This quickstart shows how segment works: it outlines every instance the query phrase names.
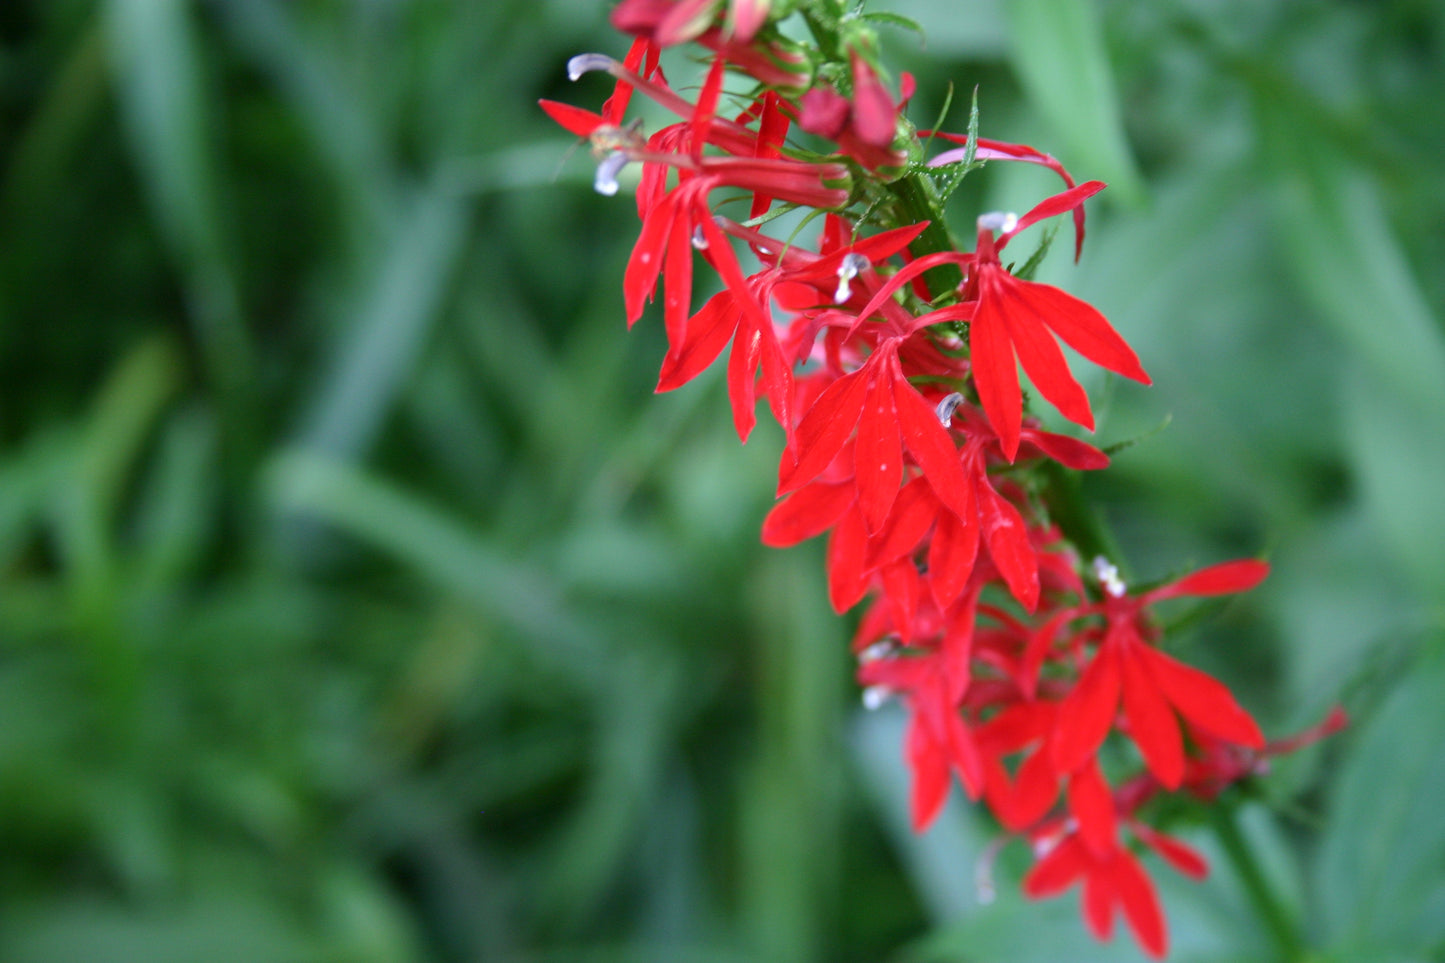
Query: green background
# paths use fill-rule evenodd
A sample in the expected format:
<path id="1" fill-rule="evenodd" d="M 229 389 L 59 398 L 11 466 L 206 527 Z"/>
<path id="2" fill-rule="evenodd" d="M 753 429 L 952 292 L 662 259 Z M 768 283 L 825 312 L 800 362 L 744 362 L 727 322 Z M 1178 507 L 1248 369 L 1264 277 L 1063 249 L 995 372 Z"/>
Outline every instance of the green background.
<path id="1" fill-rule="evenodd" d="M 664 342 L 655 316 L 625 332 L 619 280 L 637 225 L 631 200 L 593 195 L 587 158 L 535 108 L 539 96 L 598 106 L 607 84 L 563 76 L 571 53 L 625 50 L 594 0 L 31 0 L 0 10 L 0 961 L 176 961 L 1017 961 L 1138 959 L 1127 935 L 1096 947 L 1077 918 L 1077 896 L 1031 905 L 1016 896 L 1023 846 L 1004 849 L 995 904 L 979 905 L 973 870 L 995 831 L 957 800 L 926 837 L 909 834 L 897 712 L 860 710 L 846 647 L 849 625 L 826 608 L 820 544 L 777 553 L 758 544 L 781 438 L 769 424 L 739 449 L 717 376 L 653 398 Z M 1078 268 L 1054 255 L 1041 275 L 1096 303 L 1137 349 L 1157 386 L 1140 390 L 1087 373 L 1104 444 L 1138 440 L 1085 489 L 1118 532 L 1130 576 L 1152 580 L 1233 556 L 1266 553 L 1274 576 L 1179 637 L 1176 652 L 1229 682 L 1275 738 L 1311 723 L 1342 700 L 1354 727 L 1225 800 L 1293 937 L 1272 936 L 1201 814 L 1182 810 L 1172 828 L 1215 856 L 1207 884 L 1184 883 L 1155 861 L 1179 960 L 1445 960 L 1445 498 L 1445 7 L 1432 1 L 879 0 L 925 26 L 926 45 L 904 28 L 880 26 L 889 61 L 918 75 L 913 120 L 927 126 L 952 80 L 958 106 L 978 84 L 983 135 L 1035 144 L 1112 187 L 1090 209 L 1090 241 Z M 955 203 L 962 225 L 983 209 L 1025 209 L 1055 186 L 1046 171 L 993 168 L 971 176 Z"/>

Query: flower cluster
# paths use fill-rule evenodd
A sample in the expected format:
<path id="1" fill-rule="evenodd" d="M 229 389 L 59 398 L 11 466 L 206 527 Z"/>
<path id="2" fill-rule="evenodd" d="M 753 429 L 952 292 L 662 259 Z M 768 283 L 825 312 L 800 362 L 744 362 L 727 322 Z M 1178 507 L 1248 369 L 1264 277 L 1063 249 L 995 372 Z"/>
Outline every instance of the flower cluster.
<path id="1" fill-rule="evenodd" d="M 1084 203 L 1105 185 L 1075 182 L 1055 159 L 1030 147 L 912 127 L 904 112 L 913 83 L 905 76 L 896 100 L 883 79 L 866 19 L 842 13 L 831 0 L 790 4 L 818 39 L 817 49 L 789 40 L 774 25 L 784 11 L 765 0 L 622 0 L 612 23 L 636 38 L 625 60 L 585 53 L 568 64 L 573 78 L 598 69 L 615 77 L 614 93 L 599 113 L 544 100 L 548 115 L 595 148 L 598 191 L 614 194 L 623 168 L 640 164 L 636 201 L 642 227 L 622 280 L 629 326 L 660 291 L 668 343 L 656 390 L 674 390 L 695 378 L 728 348 L 727 383 L 736 431 L 746 442 L 763 398 L 785 433 L 775 507 L 763 523 L 763 542 L 780 548 L 826 533 L 831 604 L 840 613 L 868 600 L 854 642 L 866 705 L 898 698 L 911 714 L 904 753 L 912 772 L 912 819 L 920 832 L 936 818 L 955 776 L 969 797 L 984 802 L 1008 831 L 1030 841 L 1036 861 L 1023 887 L 1040 898 L 1082 883 L 1084 918 L 1096 937 L 1108 938 L 1119 910 L 1147 952 L 1164 955 L 1167 931 L 1153 886 L 1135 853 L 1142 846 L 1188 876 L 1204 876 L 1205 862 L 1193 849 L 1143 822 L 1146 804 L 1162 792 L 1187 791 L 1205 800 L 1259 769 L 1274 747 L 1221 683 L 1163 652 L 1152 606 L 1169 598 L 1225 595 L 1250 589 L 1268 574 L 1260 560 L 1228 561 L 1158 587 L 1132 592 L 1105 558 L 1083 559 L 1084 533 L 1073 531 L 1052 502 L 1050 481 L 1063 468 L 1089 472 L 1107 466 L 1107 454 L 1075 437 L 1045 431 L 1026 408 L 1017 368 L 1065 419 L 1092 431 L 1091 405 L 1059 345 L 1120 376 L 1150 383 L 1139 359 L 1098 310 L 1005 264 L 1002 254 L 1018 235 L 1046 219 L 1071 214 L 1076 256 L 1084 238 Z M 975 219 L 971 252 L 955 242 L 940 215 L 947 192 L 973 167 L 990 160 L 1040 164 L 1058 173 L 1065 188 L 1022 215 L 987 213 Z M 687 41 L 707 49 L 709 69 L 692 99 L 670 85 L 660 66 L 660 49 Z M 799 208 L 824 214 L 815 242 L 766 233 L 776 214 Z M 677 118 L 649 135 L 623 121 L 632 95 L 644 95 Z M 722 289 L 694 311 L 694 271 L 698 257 L 718 275 Z M 742 78 L 744 93 L 723 89 L 728 76 Z M 740 248 L 760 266 L 746 271 Z"/>

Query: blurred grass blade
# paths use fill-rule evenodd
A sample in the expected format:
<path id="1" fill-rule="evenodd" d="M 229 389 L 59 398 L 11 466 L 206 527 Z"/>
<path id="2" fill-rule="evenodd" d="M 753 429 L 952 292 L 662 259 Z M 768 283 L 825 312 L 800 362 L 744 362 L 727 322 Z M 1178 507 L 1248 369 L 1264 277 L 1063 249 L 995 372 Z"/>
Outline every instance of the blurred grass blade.
<path id="1" fill-rule="evenodd" d="M 1046 148 L 1082 179 L 1102 179 L 1110 184 L 1112 194 L 1134 205 L 1143 200 L 1143 185 L 1125 134 L 1119 101 L 1093 0 L 1004 0 L 1002 6 L 1010 31 L 1013 54 L 1010 61 L 1034 104 L 1064 140 L 1058 148 Z"/>
<path id="2" fill-rule="evenodd" d="M 397 229 L 371 288 L 360 296 L 357 320 L 341 329 L 334 359 L 307 411 L 296 443 L 301 447 L 349 459 L 367 451 L 405 381 L 435 319 L 465 235 L 466 221 L 464 204 L 443 190 L 431 189 L 417 195 L 408 216 Z"/>
<path id="3" fill-rule="evenodd" d="M 339 65 L 323 43 L 302 34 L 296 22 L 301 8 L 268 0 L 230 0 L 216 5 L 239 47 L 272 77 L 308 134 L 319 156 L 324 158 L 339 189 L 338 194 L 352 216 L 352 228 L 363 238 L 367 232 L 381 232 L 394 221 L 396 193 L 385 141 L 370 104 L 341 82 Z"/>
<path id="4" fill-rule="evenodd" d="M 255 359 L 243 319 L 239 287 L 227 238 L 231 226 L 221 212 L 210 130 L 217 114 L 209 102 L 189 3 L 180 0 L 109 0 L 106 9 L 116 83 L 134 156 L 164 234 L 182 267 L 192 319 L 195 323 L 209 378 L 217 385 L 228 410 L 238 418 L 247 417 L 243 400 L 254 388 Z"/>
<path id="5" fill-rule="evenodd" d="M 113 371 L 94 400 L 92 412 L 75 455 L 75 464 L 65 482 L 58 520 L 60 548 L 71 578 L 82 588 L 97 588 L 114 572 L 117 561 L 112 543 L 117 511 L 128 482 L 160 412 L 181 383 L 181 363 L 176 351 L 167 340 L 151 339 L 135 347 Z"/>
<path id="6" fill-rule="evenodd" d="M 1388 700 L 1352 739 L 1353 745 L 1336 783 L 1318 867 L 1323 924 L 1333 959 L 1425 959 L 1435 957 L 1445 940 L 1445 880 L 1439 870 L 1445 863 L 1445 821 L 1440 818 L 1440 800 L 1445 797 L 1445 675 L 1445 639 L 1436 637 L 1407 671 Z"/>
<path id="7" fill-rule="evenodd" d="M 371 477 L 360 470 L 323 456 L 294 451 L 279 455 L 267 469 L 265 493 L 276 508 L 315 518 L 408 564 L 438 586 L 480 606 L 527 637 L 545 644 L 535 647 L 539 655 L 552 656 L 572 674 L 603 673 L 596 634 L 574 616 L 550 585 L 550 579 L 468 533 L 465 524 L 425 505 L 404 492 Z"/>

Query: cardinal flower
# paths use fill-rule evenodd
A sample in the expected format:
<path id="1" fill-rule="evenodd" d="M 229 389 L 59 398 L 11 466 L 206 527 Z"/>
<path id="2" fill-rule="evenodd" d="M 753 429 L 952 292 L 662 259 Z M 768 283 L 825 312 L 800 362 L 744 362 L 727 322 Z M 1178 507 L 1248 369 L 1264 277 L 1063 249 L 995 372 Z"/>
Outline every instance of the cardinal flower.
<path id="1" fill-rule="evenodd" d="M 1021 363 L 1037 390 L 1068 419 L 1090 430 L 1095 426 L 1087 395 L 1074 378 L 1055 336 L 1098 365 L 1145 384 L 1151 383 L 1136 356 L 1101 313 L 1083 301 L 1055 287 L 1013 277 L 1002 265 L 998 254 L 1017 233 L 1040 220 L 1075 209 L 1105 186 L 1096 180 L 1056 195 L 1017 219 L 980 217 L 977 250 L 968 287 L 975 303 L 969 330 L 972 372 L 982 405 L 999 437 L 1004 454 L 1011 462 L 1017 453 L 1022 415 L 1022 399 L 1016 364 Z M 995 241 L 994 230 L 1003 227 L 1003 233 Z"/>

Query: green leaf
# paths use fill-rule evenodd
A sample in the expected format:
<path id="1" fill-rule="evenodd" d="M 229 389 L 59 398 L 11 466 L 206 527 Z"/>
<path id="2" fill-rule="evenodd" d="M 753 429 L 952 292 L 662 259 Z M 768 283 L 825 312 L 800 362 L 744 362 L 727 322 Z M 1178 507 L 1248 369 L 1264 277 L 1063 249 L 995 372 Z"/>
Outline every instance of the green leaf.
<path id="1" fill-rule="evenodd" d="M 1054 155 L 1066 158 L 1069 169 L 1109 182 L 1114 193 L 1134 205 L 1143 199 L 1143 185 L 1124 131 L 1121 111 L 1097 13 L 1091 0 L 1006 0 L 1002 6 L 1009 26 L 1013 51 L 1011 62 L 1033 103 L 1063 139 L 1063 149 Z"/>
<path id="2" fill-rule="evenodd" d="M 1353 742 L 1332 792 L 1318 870 L 1321 922 L 1335 959 L 1424 959 L 1437 953 L 1445 938 L 1445 875 L 1445 820 L 1440 819 L 1440 801 L 1445 794 L 1445 639 L 1437 637 L 1428 645 L 1383 706 L 1350 737 Z"/>

